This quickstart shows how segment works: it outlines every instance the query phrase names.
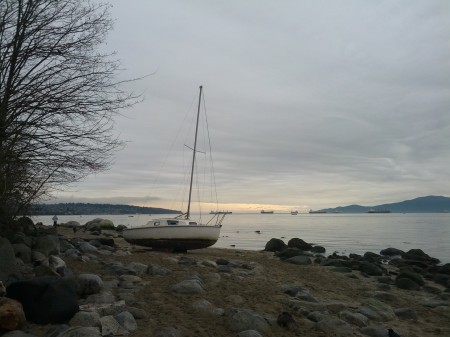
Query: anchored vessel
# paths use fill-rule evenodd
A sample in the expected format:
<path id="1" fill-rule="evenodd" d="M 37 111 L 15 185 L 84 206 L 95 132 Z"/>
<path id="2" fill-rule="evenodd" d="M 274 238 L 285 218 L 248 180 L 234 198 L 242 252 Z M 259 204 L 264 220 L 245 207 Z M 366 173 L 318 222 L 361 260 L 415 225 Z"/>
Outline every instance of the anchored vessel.
<path id="1" fill-rule="evenodd" d="M 166 250 L 182 252 L 182 251 L 205 248 L 210 246 L 217 242 L 224 217 L 230 212 L 214 212 L 212 217 L 207 222 L 203 224 L 191 219 L 191 198 L 197 148 L 197 139 L 202 93 L 202 85 L 200 87 L 194 143 L 190 176 L 189 196 L 186 213 L 180 215 L 174 218 L 162 218 L 150 220 L 145 226 L 126 229 L 123 232 L 123 236 L 126 241 L 133 244 L 150 247 L 157 250 Z"/>

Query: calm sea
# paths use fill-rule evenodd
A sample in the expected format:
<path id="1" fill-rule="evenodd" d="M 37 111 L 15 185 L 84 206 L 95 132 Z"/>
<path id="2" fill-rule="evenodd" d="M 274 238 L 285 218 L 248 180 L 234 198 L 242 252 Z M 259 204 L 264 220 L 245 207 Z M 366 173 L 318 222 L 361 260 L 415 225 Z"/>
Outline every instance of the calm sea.
<path id="1" fill-rule="evenodd" d="M 229 214 L 224 220 L 220 238 L 214 247 L 253 250 L 262 250 L 269 238 L 281 238 L 287 243 L 289 239 L 297 237 L 311 243 L 324 246 L 327 250 L 327 255 L 336 252 L 343 254 L 356 253 L 361 254 L 367 251 L 378 253 L 383 248 L 394 247 L 405 251 L 415 248 L 422 249 L 425 253 L 438 258 L 445 263 L 450 262 L 450 213 L 400 214 L 302 214 L 296 215 L 276 214 Z M 152 218 L 161 215 L 136 215 L 132 216 L 124 215 L 85 215 L 81 216 L 59 216 L 59 222 L 76 221 L 83 225 L 88 221 L 98 217 L 112 220 L 115 225 L 123 224 L 130 226 L 137 226 L 142 225 Z M 52 224 L 51 216 L 40 216 L 33 219 L 48 225 Z"/>

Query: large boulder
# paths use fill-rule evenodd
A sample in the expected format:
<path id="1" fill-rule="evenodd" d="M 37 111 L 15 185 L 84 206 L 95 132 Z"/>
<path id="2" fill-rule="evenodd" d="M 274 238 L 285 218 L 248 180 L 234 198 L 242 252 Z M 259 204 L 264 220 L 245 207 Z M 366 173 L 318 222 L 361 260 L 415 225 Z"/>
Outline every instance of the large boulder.
<path id="1" fill-rule="evenodd" d="M 275 238 L 272 238 L 266 243 L 264 251 L 276 252 L 284 250 L 287 246 L 283 241 L 283 240 Z"/>
<path id="2" fill-rule="evenodd" d="M 115 229 L 114 224 L 111 220 L 99 218 L 97 218 L 90 221 L 85 224 L 85 228 L 90 231 L 101 229 L 102 230 L 113 230 Z"/>
<path id="3" fill-rule="evenodd" d="M 79 311 L 78 299 L 75 287 L 69 282 L 58 277 L 47 276 L 24 281 L 20 281 L 10 284 L 7 288 L 7 293 L 8 297 L 15 299 L 22 304 L 25 314 L 28 320 L 39 324 L 53 324 L 65 322 L 72 318 L 75 313 Z"/>
<path id="4" fill-rule="evenodd" d="M 226 310 L 226 316 L 228 320 L 229 325 L 232 331 L 236 332 L 240 332 L 248 330 L 255 330 L 262 333 L 266 332 L 269 328 L 269 325 L 264 317 L 258 313 L 248 309 L 244 309 L 232 308 Z"/>
<path id="5" fill-rule="evenodd" d="M 12 245 L 14 250 L 15 256 L 19 258 L 24 262 L 27 263 L 31 262 L 31 248 L 25 244 L 23 243 L 13 243 Z"/>
<path id="6" fill-rule="evenodd" d="M 0 280 L 7 281 L 11 275 L 15 275 L 18 271 L 18 267 L 16 263 L 16 259 L 14 250 L 12 244 L 7 239 L 0 237 Z"/>
<path id="7" fill-rule="evenodd" d="M 408 260 L 412 260 L 424 262 L 428 264 L 436 264 L 440 263 L 440 260 L 436 258 L 431 257 L 420 249 L 412 249 L 402 255 L 402 258 Z"/>
<path id="8" fill-rule="evenodd" d="M 312 247 L 312 245 L 299 238 L 293 238 L 288 241 L 288 247 L 297 248 L 304 251 L 310 251 Z"/>
<path id="9" fill-rule="evenodd" d="M 48 257 L 50 255 L 58 255 L 60 252 L 60 244 L 58 236 L 54 235 L 43 235 L 35 238 L 34 242 L 33 249 L 42 253 Z"/>
<path id="10" fill-rule="evenodd" d="M 380 254 L 384 256 L 400 256 L 404 254 L 405 252 L 399 249 L 393 248 L 389 247 L 391 248 L 387 248 L 380 251 Z"/>

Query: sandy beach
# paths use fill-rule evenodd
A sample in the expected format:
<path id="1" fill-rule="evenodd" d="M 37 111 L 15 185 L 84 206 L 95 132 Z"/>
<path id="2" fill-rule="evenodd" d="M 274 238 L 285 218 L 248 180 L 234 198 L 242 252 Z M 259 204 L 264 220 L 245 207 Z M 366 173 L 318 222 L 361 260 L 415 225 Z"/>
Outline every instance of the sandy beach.
<path id="1" fill-rule="evenodd" d="M 289 295 L 282 291 L 282 286 L 295 285 L 307 288 L 312 296 L 332 315 L 339 316 L 338 311 L 343 309 L 357 311 L 365 302 L 381 292 L 392 294 L 383 301 L 394 309 L 399 308 L 411 308 L 417 313 L 417 319 L 395 318 L 384 322 L 370 321 L 368 325 L 380 325 L 388 328 L 392 328 L 401 336 L 417 337 L 450 336 L 450 311 L 448 305 L 433 308 L 422 305 L 423 301 L 433 299 L 436 295 L 426 291 L 410 291 L 380 283 L 375 277 L 365 277 L 359 272 L 343 273 L 334 271 L 330 268 L 313 264 L 305 266 L 291 264 L 281 261 L 270 252 L 210 248 L 179 254 L 156 252 L 140 247 L 133 247 L 120 238 L 114 238 L 119 251 L 126 252 L 123 256 L 99 256 L 97 262 L 69 259 L 65 260 L 75 273 L 93 273 L 101 276 L 104 282 L 112 281 L 116 277 L 107 271 L 107 266 L 117 262 L 125 264 L 135 262 L 168 268 L 171 272 L 165 276 L 147 274 L 139 275 L 143 281 L 134 289 L 129 291 L 135 294 L 130 304 L 145 310 L 147 317 L 137 320 L 138 329 L 129 335 L 140 337 L 155 336 L 167 327 L 174 327 L 184 336 L 238 336 L 230 328 L 229 323 L 225 316 L 217 314 L 214 309 L 246 308 L 267 316 L 270 326 L 263 336 L 335 336 L 341 333 L 319 327 L 317 323 L 305 317 L 305 313 L 292 306 Z M 197 294 L 181 294 L 173 291 L 173 286 L 194 274 L 204 282 L 204 292 Z M 250 266 L 254 269 L 234 268 L 231 273 L 217 272 L 216 263 L 220 259 L 238 262 Z M 296 323 L 294 328 L 288 329 L 277 324 L 277 317 L 283 312 L 290 312 Z M 87 233 L 79 232 L 74 234 L 70 229 L 59 228 L 59 233 L 71 237 L 96 238 Z M 206 299 L 213 306 L 207 310 L 194 309 L 196 302 Z M 112 290 L 118 298 L 127 298 L 126 293 L 116 288 Z M 352 325 L 352 336 L 363 336 L 358 326 Z M 195 265 L 181 264 L 180 259 L 195 260 Z M 442 291 L 443 287 L 427 281 L 429 285 Z"/>

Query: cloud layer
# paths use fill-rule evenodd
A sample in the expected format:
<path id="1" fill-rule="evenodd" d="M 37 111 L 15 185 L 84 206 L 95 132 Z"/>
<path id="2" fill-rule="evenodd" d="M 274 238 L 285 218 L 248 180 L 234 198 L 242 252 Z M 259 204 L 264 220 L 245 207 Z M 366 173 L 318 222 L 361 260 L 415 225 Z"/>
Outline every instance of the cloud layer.
<path id="1" fill-rule="evenodd" d="M 176 173 L 166 168 L 161 172 L 162 163 L 174 168 L 176 160 L 166 158 L 185 113 L 194 106 L 198 85 L 203 84 L 213 145 L 218 193 L 221 201 L 228 204 L 269 205 L 280 208 L 323 208 L 353 203 L 372 204 L 398 201 L 424 195 L 447 195 L 450 188 L 450 113 L 450 3 L 443 1 L 282 1 L 139 1 L 127 2 L 115 0 L 112 13 L 117 20 L 106 47 L 117 52 L 126 69 L 121 76 L 130 78 L 155 73 L 130 85 L 130 90 L 145 93 L 145 101 L 117 119 L 117 131 L 129 142 L 127 148 L 118 154 L 111 171 L 90 178 L 69 190 L 59 193 L 57 200 L 119 200 L 165 207 L 172 205 L 169 201 L 177 182 Z"/>

